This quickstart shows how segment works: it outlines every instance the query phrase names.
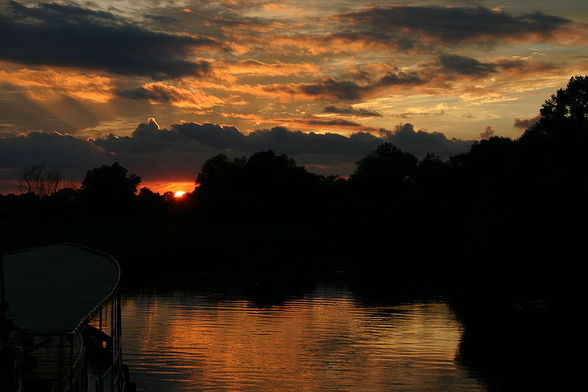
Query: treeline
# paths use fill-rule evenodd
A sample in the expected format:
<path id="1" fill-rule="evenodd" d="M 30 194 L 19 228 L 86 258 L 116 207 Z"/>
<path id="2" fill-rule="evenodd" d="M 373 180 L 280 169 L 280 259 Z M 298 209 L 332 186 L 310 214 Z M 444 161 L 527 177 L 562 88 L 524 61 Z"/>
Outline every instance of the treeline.
<path id="1" fill-rule="evenodd" d="M 386 143 L 357 162 L 355 171 L 349 177 L 323 176 L 311 173 L 288 157 L 268 150 L 238 159 L 220 154 L 206 161 L 196 179 L 196 191 L 177 199 L 171 194 L 160 195 L 140 186 L 142 180 L 118 164 L 89 169 L 79 189 L 62 186 L 60 174 L 35 165 L 23 172 L 21 195 L 0 195 L 0 248 L 9 250 L 57 242 L 70 241 L 105 250 L 122 262 L 124 278 L 150 285 L 163 275 L 190 275 L 195 287 L 211 284 L 216 273 L 227 286 L 242 285 L 245 278 L 266 279 L 265 285 L 249 285 L 254 295 L 270 282 L 273 301 L 290 286 L 300 290 L 308 281 L 304 273 L 342 272 L 362 300 L 370 303 L 396 296 L 402 300 L 445 296 L 465 328 L 456 360 L 495 390 L 554 390 L 566 384 L 579 385 L 579 361 L 566 360 L 583 336 L 580 307 L 585 296 L 586 226 L 588 218 L 588 76 L 571 78 L 567 86 L 550 97 L 540 109 L 541 118 L 518 139 L 495 137 L 475 143 L 469 151 L 446 160 L 430 155 L 421 160 Z M 279 278 L 262 275 L 268 270 L 280 272 Z"/>
<path id="2" fill-rule="evenodd" d="M 207 160 L 196 179 L 198 189 L 179 200 L 140 187 L 140 178 L 118 164 L 88 170 L 80 189 L 65 188 L 44 197 L 33 194 L 0 196 L 0 208 L 4 217 L 28 217 L 31 221 L 49 220 L 55 227 L 53 236 L 32 238 L 31 242 L 64 237 L 80 229 L 82 216 L 103 222 L 140 221 L 170 235 L 136 239 L 130 246 L 148 249 L 161 245 L 161 252 L 144 252 L 161 257 L 164 248 L 185 255 L 193 251 L 209 257 L 225 254 L 227 246 L 244 250 L 231 252 L 226 257 L 267 258 L 273 262 L 316 259 L 326 263 L 344 263 L 362 271 L 379 271 L 390 281 L 398 283 L 415 278 L 414 271 L 427 271 L 423 285 L 443 285 L 457 291 L 513 295 L 559 295 L 575 288 L 581 280 L 575 272 L 584 262 L 583 235 L 587 214 L 588 178 L 586 154 L 588 127 L 588 76 L 571 78 L 566 88 L 558 91 L 541 106 L 541 119 L 517 140 L 495 137 L 475 143 L 469 152 L 444 160 L 431 154 L 420 160 L 386 142 L 359 161 L 349 178 L 313 174 L 287 156 L 268 151 L 233 159 L 221 154 Z M 213 241 L 204 241 L 209 232 L 219 233 Z"/>

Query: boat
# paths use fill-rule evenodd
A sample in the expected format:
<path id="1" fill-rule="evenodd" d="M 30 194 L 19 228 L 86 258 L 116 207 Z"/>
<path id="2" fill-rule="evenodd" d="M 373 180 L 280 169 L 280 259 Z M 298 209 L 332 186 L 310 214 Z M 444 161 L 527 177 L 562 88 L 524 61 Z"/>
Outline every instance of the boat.
<path id="1" fill-rule="evenodd" d="M 0 254 L 0 391 L 15 392 L 123 392 L 135 391 L 136 387 L 129 379 L 129 372 L 122 360 L 122 344 L 121 301 L 119 293 L 121 270 L 117 261 L 111 256 L 103 252 L 74 244 L 59 244 Z"/>

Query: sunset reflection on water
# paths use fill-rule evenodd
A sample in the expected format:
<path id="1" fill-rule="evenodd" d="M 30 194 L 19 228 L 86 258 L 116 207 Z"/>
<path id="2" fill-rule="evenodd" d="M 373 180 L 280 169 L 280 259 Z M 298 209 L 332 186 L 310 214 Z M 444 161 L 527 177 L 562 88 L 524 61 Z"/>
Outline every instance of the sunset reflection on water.
<path id="1" fill-rule="evenodd" d="M 127 298 L 123 309 L 125 359 L 140 390 L 153 391 L 345 391 L 481 391 L 485 388 L 456 365 L 455 357 L 462 329 L 446 304 L 437 303 L 368 307 L 361 305 L 349 292 L 324 289 L 302 299 L 291 300 L 279 307 L 257 308 L 243 300 L 218 301 L 211 296 L 178 293 L 171 295 L 134 295 Z"/>

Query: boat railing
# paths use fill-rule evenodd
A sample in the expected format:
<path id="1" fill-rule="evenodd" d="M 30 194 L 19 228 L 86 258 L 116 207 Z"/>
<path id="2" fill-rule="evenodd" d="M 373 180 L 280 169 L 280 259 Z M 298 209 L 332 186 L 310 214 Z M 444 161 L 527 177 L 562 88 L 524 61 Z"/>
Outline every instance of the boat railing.
<path id="1" fill-rule="evenodd" d="M 20 339 L 26 340 L 22 345 L 22 358 L 23 366 L 37 366 L 39 373 L 43 378 L 44 365 L 48 369 L 52 367 L 55 372 L 53 376 L 55 391 L 65 392 L 94 391 L 123 391 L 129 385 L 128 376 L 122 361 L 122 332 L 121 301 L 119 296 L 120 266 L 114 257 L 104 252 L 76 244 L 66 243 L 65 245 L 82 249 L 100 256 L 110 261 L 115 268 L 116 277 L 111 289 L 70 331 L 51 333 L 41 333 L 19 329 Z M 98 346 L 87 340 L 87 332 L 92 329 L 98 330 Z M 0 335 L 0 346 L 5 348 L 8 339 Z M 27 249 L 3 253 L 7 255 L 27 251 Z M 0 252 L 0 275 L 3 275 L 2 260 L 2 255 Z M 1 276 L 2 286 L 0 290 L 4 291 L 4 276 Z M 4 293 L 2 292 L 0 302 L 4 304 Z M 51 360 L 50 355 L 54 355 L 55 363 Z M 54 348 L 51 354 L 49 348 Z"/>
<path id="2" fill-rule="evenodd" d="M 88 355 L 90 363 L 96 375 L 97 390 L 107 387 L 114 391 L 120 391 L 124 390 L 125 379 L 123 369 L 122 355 L 121 312 L 121 301 L 119 296 L 116 295 L 99 310 L 95 316 L 88 321 L 88 328 L 94 328 L 98 334 L 102 333 L 110 340 L 104 343 L 104 348 L 102 354 L 107 353 L 108 358 L 106 358 L 98 352 Z"/>
<path id="3" fill-rule="evenodd" d="M 25 368 L 33 366 L 35 371 L 29 373 L 25 387 L 33 390 L 50 379 L 54 380 L 53 385 L 54 390 L 60 391 L 77 392 L 86 390 L 86 379 L 85 375 L 86 365 L 86 354 L 82 336 L 78 333 L 64 333 L 48 334 L 28 333 L 21 330 L 19 337 L 21 349 L 18 354 L 17 359 Z"/>

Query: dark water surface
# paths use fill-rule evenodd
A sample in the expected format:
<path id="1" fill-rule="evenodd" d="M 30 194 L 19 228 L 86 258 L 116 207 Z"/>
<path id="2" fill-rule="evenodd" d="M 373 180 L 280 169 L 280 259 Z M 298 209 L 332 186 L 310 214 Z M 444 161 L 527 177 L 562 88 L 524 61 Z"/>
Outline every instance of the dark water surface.
<path id="1" fill-rule="evenodd" d="M 123 307 L 125 361 L 130 365 L 132 377 L 142 391 L 431 391 L 484 391 L 485 387 L 457 364 L 455 359 L 463 329 L 446 303 L 414 303 L 394 305 L 364 305 L 347 289 L 322 286 L 299 298 L 288 300 L 277 306 L 260 307 L 244 299 L 224 299 L 212 294 L 199 294 L 184 292 L 126 295 Z"/>

